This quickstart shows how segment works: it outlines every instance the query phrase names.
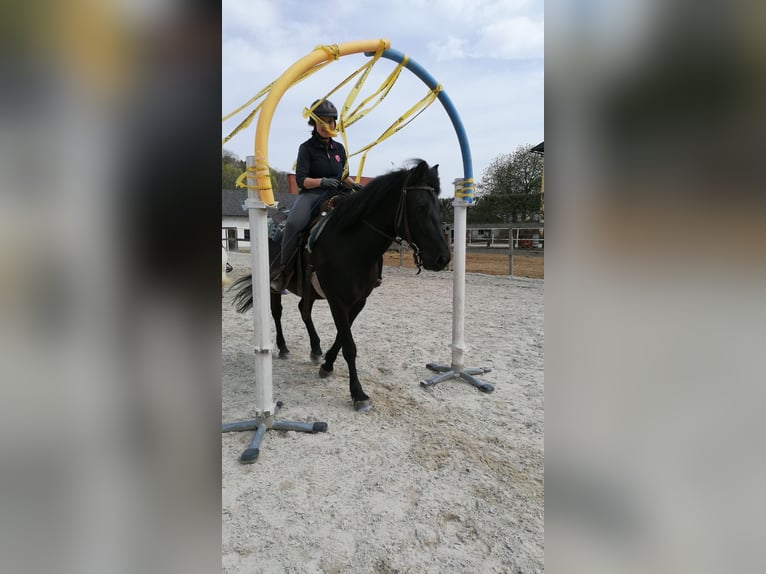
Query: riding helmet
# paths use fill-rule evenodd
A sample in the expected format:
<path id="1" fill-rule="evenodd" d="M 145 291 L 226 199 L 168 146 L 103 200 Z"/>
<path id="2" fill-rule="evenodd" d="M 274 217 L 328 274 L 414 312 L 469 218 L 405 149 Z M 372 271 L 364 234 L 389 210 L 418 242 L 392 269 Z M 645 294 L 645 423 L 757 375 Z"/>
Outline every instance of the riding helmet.
<path id="1" fill-rule="evenodd" d="M 313 110 L 313 114 L 318 117 L 331 117 L 337 121 L 338 115 L 337 109 L 333 103 L 328 100 L 324 100 Z M 315 106 L 319 100 L 315 100 L 312 104 L 311 107 Z M 310 118 L 309 123 L 313 126 L 313 118 Z"/>

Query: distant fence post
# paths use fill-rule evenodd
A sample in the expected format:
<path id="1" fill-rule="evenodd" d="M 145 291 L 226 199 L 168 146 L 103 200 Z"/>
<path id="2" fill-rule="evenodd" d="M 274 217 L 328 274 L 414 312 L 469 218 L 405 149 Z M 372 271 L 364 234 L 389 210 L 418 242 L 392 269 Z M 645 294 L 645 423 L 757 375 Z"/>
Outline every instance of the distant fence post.
<path id="1" fill-rule="evenodd" d="M 513 256 L 514 258 L 513 252 L 514 244 L 513 231 L 513 227 L 509 225 L 509 276 L 513 276 Z"/>

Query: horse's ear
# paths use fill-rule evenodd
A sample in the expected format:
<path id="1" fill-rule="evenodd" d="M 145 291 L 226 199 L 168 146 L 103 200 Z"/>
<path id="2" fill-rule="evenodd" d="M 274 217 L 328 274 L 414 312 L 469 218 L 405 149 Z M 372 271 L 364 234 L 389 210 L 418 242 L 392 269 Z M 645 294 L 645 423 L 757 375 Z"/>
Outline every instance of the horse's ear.
<path id="1" fill-rule="evenodd" d="M 440 187 L 438 169 L 438 164 L 436 164 L 429 169 L 429 185 L 433 186 L 436 191 L 437 197 L 440 193 Z"/>
<path id="2" fill-rule="evenodd" d="M 423 180 L 426 176 L 428 172 L 429 167 L 426 161 L 420 160 L 414 169 L 413 168 L 412 174 L 413 178 L 417 181 Z"/>

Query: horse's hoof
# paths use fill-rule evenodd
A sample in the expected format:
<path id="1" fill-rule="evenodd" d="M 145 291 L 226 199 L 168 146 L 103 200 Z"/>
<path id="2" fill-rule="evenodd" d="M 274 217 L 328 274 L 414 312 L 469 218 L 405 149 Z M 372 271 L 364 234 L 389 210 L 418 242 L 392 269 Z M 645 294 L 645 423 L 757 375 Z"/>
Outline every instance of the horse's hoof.
<path id="1" fill-rule="evenodd" d="M 278 355 L 279 358 L 285 360 L 289 358 L 290 352 L 288 351 L 280 351 Z"/>
<path id="2" fill-rule="evenodd" d="M 315 364 L 319 364 L 323 356 L 324 355 L 320 352 L 319 354 L 312 352 L 310 354 L 310 360 Z"/>
<path id="3" fill-rule="evenodd" d="M 332 375 L 332 371 L 325 370 L 323 366 L 320 366 L 319 371 L 319 377 L 324 379 L 329 377 Z"/>
<path id="4" fill-rule="evenodd" d="M 369 399 L 361 401 L 354 401 L 354 408 L 356 412 L 360 413 L 370 411 L 372 407 L 371 401 Z"/>

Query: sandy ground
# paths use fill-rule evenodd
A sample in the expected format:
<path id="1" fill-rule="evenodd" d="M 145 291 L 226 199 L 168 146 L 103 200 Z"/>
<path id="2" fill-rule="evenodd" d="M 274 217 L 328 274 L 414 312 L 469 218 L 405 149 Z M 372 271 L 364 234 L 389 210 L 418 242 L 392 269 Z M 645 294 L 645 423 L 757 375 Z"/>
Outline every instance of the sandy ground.
<path id="1" fill-rule="evenodd" d="M 352 411 L 345 361 L 339 356 L 333 377 L 320 380 L 308 356 L 308 338 L 297 311 L 297 296 L 284 296 L 283 326 L 292 357 L 273 361 L 274 400 L 285 402 L 278 419 L 327 422 L 328 433 L 266 432 L 257 463 L 241 465 L 238 458 L 253 437 L 252 431 L 222 434 L 222 571 L 228 573 L 543 573 L 543 428 L 543 280 L 467 273 L 466 366 L 493 368 L 480 378 L 497 389 L 485 395 L 462 380 L 450 380 L 425 389 L 418 382 L 432 376 L 425 363 L 450 364 L 452 272 L 416 274 L 408 268 L 385 267 L 383 285 L 374 291 L 354 326 L 360 379 L 374 406 L 370 412 L 359 414 Z M 253 418 L 252 314 L 237 315 L 226 296 L 223 300 L 223 422 L 241 421 Z M 320 300 L 314 308 L 314 319 L 326 350 L 335 334 L 327 304 Z M 249 271 L 249 253 L 230 253 L 234 278 Z"/>

